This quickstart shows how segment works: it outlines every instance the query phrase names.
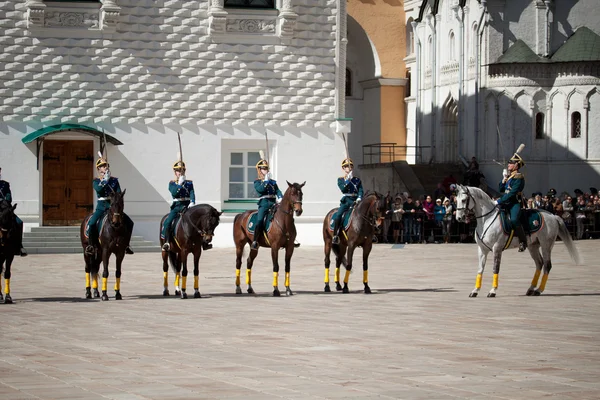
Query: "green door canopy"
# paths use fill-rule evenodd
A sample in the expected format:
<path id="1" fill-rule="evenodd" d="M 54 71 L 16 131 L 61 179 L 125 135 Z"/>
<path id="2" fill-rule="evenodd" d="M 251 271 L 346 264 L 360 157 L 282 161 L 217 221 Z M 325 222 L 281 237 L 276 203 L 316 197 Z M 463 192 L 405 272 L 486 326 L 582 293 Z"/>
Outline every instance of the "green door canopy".
<path id="1" fill-rule="evenodd" d="M 101 141 L 105 134 L 98 130 L 87 126 L 76 124 L 61 124 L 47 127 L 37 130 L 29 134 L 22 138 L 22 143 L 27 144 L 33 142 L 33 141 L 55 133 L 67 131 L 77 131 L 98 137 Z M 114 137 L 106 134 L 106 141 L 114 145 L 122 145 L 123 143 Z"/>

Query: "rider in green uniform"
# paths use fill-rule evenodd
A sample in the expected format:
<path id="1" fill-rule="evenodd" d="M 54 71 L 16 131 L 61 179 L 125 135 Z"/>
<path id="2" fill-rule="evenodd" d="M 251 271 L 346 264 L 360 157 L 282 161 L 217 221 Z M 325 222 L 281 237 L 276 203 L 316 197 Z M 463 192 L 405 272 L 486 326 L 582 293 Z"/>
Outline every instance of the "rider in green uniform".
<path id="1" fill-rule="evenodd" d="M 170 251 L 170 241 L 172 233 L 171 225 L 176 216 L 186 210 L 190 205 L 194 205 L 195 201 L 195 194 L 193 182 L 185 178 L 186 167 L 184 161 L 178 161 L 173 165 L 173 169 L 176 179 L 169 182 L 169 191 L 173 197 L 173 201 L 167 218 L 166 218 L 162 227 L 161 237 L 165 239 L 162 249 L 164 251 Z"/>
<path id="2" fill-rule="evenodd" d="M 257 250 L 259 246 L 258 239 L 263 234 L 264 228 L 264 220 L 269 210 L 276 202 L 279 203 L 283 197 L 281 192 L 277 185 L 277 182 L 273 179 L 269 170 L 269 165 L 267 160 L 261 159 L 256 165 L 258 177 L 254 182 L 254 189 L 259 194 L 258 207 L 258 213 L 255 226 L 254 239 L 251 245 L 251 250 Z"/>
<path id="3" fill-rule="evenodd" d="M 342 218 L 345 212 L 349 210 L 355 202 L 359 204 L 363 196 L 363 189 L 361 179 L 353 176 L 353 162 L 350 158 L 346 158 L 342 162 L 341 166 L 346 176 L 338 178 L 337 183 L 339 188 L 343 194 L 343 196 L 340 202 L 340 206 L 337 211 L 332 217 L 334 224 L 334 235 L 332 239 L 332 244 L 339 244 L 339 232 L 342 222 Z"/>
<path id="4" fill-rule="evenodd" d="M 1 167 L 0 170 L 0 201 L 5 200 L 12 204 L 12 195 L 9 182 L 5 181 L 1 179 Z M 19 243 L 19 256 L 24 257 L 28 255 L 22 244 L 23 230 L 23 222 L 15 213 L 15 218 L 18 229 L 17 235 Z"/>
<path id="5" fill-rule="evenodd" d="M 520 222 L 521 209 L 522 205 L 522 195 L 525 185 L 525 180 L 524 175 L 518 170 L 526 164 L 523 160 L 516 152 L 508 162 L 508 167 L 503 173 L 503 179 L 499 185 L 499 192 L 504 194 L 497 200 L 497 204 L 506 210 L 509 214 L 512 228 L 519 238 L 519 251 L 522 252 L 527 248 L 527 239 L 523 228 Z"/>
<path id="6" fill-rule="evenodd" d="M 118 178 L 111 176 L 107 160 L 101 157 L 96 161 L 96 166 L 99 176 L 93 180 L 93 187 L 96 192 L 97 198 L 97 205 L 93 214 L 90 218 L 87 225 L 87 230 L 89 241 L 84 253 L 88 255 L 94 255 L 95 247 L 98 243 L 99 235 L 97 224 L 98 220 L 103 217 L 105 213 L 110 207 L 110 196 L 112 192 L 121 193 L 121 190 Z M 127 214 L 124 214 L 124 223 L 130 231 L 133 231 L 134 223 Z M 126 254 L 135 254 L 129 246 L 126 249 Z"/>

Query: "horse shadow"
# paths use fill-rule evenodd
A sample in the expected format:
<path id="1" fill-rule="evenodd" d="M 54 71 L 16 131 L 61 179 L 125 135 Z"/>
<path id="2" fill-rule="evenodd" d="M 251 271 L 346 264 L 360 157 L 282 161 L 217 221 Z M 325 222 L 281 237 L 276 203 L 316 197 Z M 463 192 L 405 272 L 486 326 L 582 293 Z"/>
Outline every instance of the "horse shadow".
<path id="1" fill-rule="evenodd" d="M 81 303 L 90 302 L 90 300 L 82 297 L 42 297 L 38 298 L 26 298 L 16 300 L 20 303 L 33 302 L 39 302 L 43 303 L 47 302 L 66 303 Z"/>

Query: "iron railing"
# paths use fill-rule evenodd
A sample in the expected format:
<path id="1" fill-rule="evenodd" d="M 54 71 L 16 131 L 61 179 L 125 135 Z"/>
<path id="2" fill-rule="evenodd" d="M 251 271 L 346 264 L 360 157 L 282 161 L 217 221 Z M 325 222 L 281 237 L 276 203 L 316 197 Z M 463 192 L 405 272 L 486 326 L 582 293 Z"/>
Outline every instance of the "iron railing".
<path id="1" fill-rule="evenodd" d="M 371 164 L 392 163 L 396 161 L 406 160 L 408 158 L 413 158 L 416 164 L 422 163 L 422 156 L 423 150 L 432 147 L 430 146 L 414 146 L 398 145 L 395 143 L 377 143 L 371 144 L 363 145 L 363 164 L 367 165 Z"/>

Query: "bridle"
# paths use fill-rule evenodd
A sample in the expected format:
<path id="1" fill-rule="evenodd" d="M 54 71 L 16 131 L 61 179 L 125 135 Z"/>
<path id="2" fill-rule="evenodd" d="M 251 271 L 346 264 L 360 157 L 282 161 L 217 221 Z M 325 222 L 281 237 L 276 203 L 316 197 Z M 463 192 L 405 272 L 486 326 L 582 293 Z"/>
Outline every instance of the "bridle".
<path id="1" fill-rule="evenodd" d="M 198 227 L 191 219 L 189 215 L 187 215 L 187 211 L 190 209 L 186 209 L 183 213 L 182 217 L 183 216 L 186 220 L 196 231 L 202 238 L 210 237 L 214 236 L 214 231 L 206 231 Z"/>
<path id="2" fill-rule="evenodd" d="M 476 206 L 476 201 L 475 199 L 469 190 L 468 187 L 464 187 L 465 193 L 467 194 L 467 198 L 466 202 L 465 207 L 458 208 L 457 206 L 456 210 L 458 211 L 462 211 L 466 210 L 468 212 L 475 214 L 473 210 Z M 476 219 L 483 218 L 498 210 L 498 205 L 493 208 L 488 212 L 479 216 L 474 215 Z M 470 202 L 471 198 L 473 201 L 473 208 L 469 207 Z"/>
<path id="3" fill-rule="evenodd" d="M 289 210 L 286 210 L 282 208 L 281 211 L 288 215 L 293 214 L 293 212 L 295 211 L 295 207 L 298 203 L 301 207 L 302 205 L 302 201 L 297 200 L 295 201 L 289 200 Z"/>
<path id="4" fill-rule="evenodd" d="M 383 217 L 381 217 L 381 213 L 379 213 L 378 201 L 379 203 L 380 199 L 376 196 L 378 195 L 374 195 L 375 197 L 375 201 L 374 201 L 369 205 L 368 214 L 372 214 L 370 218 L 364 215 L 360 215 L 372 228 L 376 228 L 378 220 L 383 219 Z M 373 207 L 375 207 L 375 209 L 373 212 Z"/>

